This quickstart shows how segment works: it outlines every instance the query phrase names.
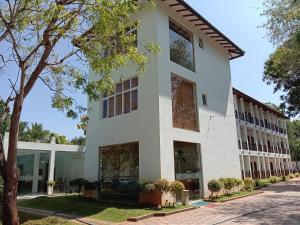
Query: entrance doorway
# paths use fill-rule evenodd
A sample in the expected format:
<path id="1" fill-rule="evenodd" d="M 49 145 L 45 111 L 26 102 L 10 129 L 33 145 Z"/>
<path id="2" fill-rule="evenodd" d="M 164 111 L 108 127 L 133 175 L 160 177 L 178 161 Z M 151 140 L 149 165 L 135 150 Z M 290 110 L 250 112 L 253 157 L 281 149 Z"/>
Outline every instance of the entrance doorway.
<path id="1" fill-rule="evenodd" d="M 202 187 L 201 170 L 200 144 L 174 141 L 174 151 L 175 173 L 175 179 L 180 181 L 184 183 L 186 189 L 190 190 L 190 196 L 192 199 L 201 197 L 202 193 Z"/>

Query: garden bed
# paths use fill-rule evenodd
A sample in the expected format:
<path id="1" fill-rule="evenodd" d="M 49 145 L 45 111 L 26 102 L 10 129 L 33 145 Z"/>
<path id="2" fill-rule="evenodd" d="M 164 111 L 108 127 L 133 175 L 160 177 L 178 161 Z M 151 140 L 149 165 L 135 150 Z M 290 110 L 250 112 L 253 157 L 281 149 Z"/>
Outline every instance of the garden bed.
<path id="1" fill-rule="evenodd" d="M 229 194 L 226 194 L 218 196 L 217 199 L 205 199 L 205 201 L 212 202 L 225 202 L 249 196 L 259 194 L 264 192 L 260 190 L 254 190 L 252 191 L 242 191 Z"/>

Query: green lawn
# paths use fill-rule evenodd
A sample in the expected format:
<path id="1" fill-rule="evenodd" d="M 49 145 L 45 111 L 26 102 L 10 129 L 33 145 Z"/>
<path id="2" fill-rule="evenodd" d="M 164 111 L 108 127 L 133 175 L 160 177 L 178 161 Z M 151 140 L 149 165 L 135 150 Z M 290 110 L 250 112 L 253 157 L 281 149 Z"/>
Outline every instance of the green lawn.
<path id="1" fill-rule="evenodd" d="M 112 222 L 119 222 L 126 221 L 130 217 L 134 217 L 148 214 L 156 212 L 165 212 L 177 210 L 184 208 L 181 206 L 171 207 L 167 207 L 160 210 L 151 209 L 132 206 L 120 205 L 109 203 L 105 203 L 93 201 L 86 200 L 78 196 L 70 196 L 66 197 L 52 197 L 51 198 L 45 197 L 41 197 L 30 200 L 25 200 L 18 202 L 18 206 L 28 207 L 30 208 L 50 210 L 52 211 L 70 214 L 73 214 L 84 217 L 89 217 L 100 220 Z"/>
<path id="2" fill-rule="evenodd" d="M 244 196 L 252 195 L 253 194 L 258 193 L 261 191 L 259 190 L 255 190 L 251 191 L 242 191 L 229 194 L 225 194 L 225 195 L 218 196 L 217 201 L 220 202 L 221 202 L 233 199 Z"/>
<path id="3" fill-rule="evenodd" d="M 75 225 L 75 224 L 67 222 L 66 220 L 55 217 L 45 217 L 37 216 L 26 213 L 19 212 L 20 222 L 20 224 L 25 225 Z M 2 211 L 0 208 L 0 225 L 2 225 Z"/>

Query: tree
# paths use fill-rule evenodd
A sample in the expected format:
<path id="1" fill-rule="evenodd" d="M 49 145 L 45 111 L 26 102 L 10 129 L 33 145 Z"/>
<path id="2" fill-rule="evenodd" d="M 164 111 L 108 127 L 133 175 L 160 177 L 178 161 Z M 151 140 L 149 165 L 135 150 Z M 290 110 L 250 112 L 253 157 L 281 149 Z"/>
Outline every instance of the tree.
<path id="1" fill-rule="evenodd" d="M 300 159 L 300 120 L 295 120 L 287 123 L 287 127 L 289 138 L 289 146 L 291 154 L 292 159 L 296 161 L 299 161 Z"/>
<path id="2" fill-rule="evenodd" d="M 281 97 L 282 102 L 281 106 L 289 116 L 297 116 L 300 112 L 300 34 L 300 0 L 266 0 L 264 4 L 264 10 L 262 14 L 268 18 L 263 27 L 267 29 L 269 40 L 278 47 L 274 53 L 268 59 L 265 64 L 263 80 L 268 84 L 275 84 L 274 92 L 281 90 L 285 93 Z"/>
<path id="3" fill-rule="evenodd" d="M 84 146 L 86 143 L 86 137 L 85 137 L 79 136 L 81 137 L 76 137 L 71 140 L 71 143 L 74 145 L 80 145 Z"/>
<path id="4" fill-rule="evenodd" d="M 4 136 L 5 132 L 8 132 L 9 128 L 9 118 L 7 117 L 2 119 L 1 117 L 1 124 L 2 126 L 0 128 L 0 135 Z M 0 99 L 0 115 L 3 115 L 5 110 L 5 104 L 1 98 Z"/>
<path id="5" fill-rule="evenodd" d="M 11 91 L 4 100 L 4 110 L 0 117 L 1 129 L 5 118 L 10 117 L 8 155 L 6 159 L 4 155 L 2 135 L 0 138 L 0 165 L 4 183 L 3 207 L 3 225 L 15 225 L 19 224 L 16 202 L 17 188 L 19 174 L 16 162 L 18 133 L 20 124 L 20 117 L 24 101 L 38 81 L 45 85 L 52 93 L 52 107 L 65 112 L 68 117 L 75 118 L 86 110 L 84 106 L 78 105 L 74 97 L 74 91 L 79 90 L 89 96 L 90 100 L 98 99 L 102 91 L 112 91 L 114 84 L 111 74 L 124 75 L 117 72 L 121 68 L 130 66 L 140 73 L 145 72 L 150 54 L 158 52 L 158 47 L 154 43 L 139 40 L 139 48 L 135 45 L 137 37 L 133 32 L 128 32 L 129 27 L 138 29 L 139 21 L 132 16 L 147 7 L 151 2 L 125 0 L 121 1 L 81 0 L 9 0 L 0 2 L 0 39 L 1 49 L 0 65 L 2 76 L 6 76 Z M 87 61 L 98 78 L 88 81 L 85 69 Z M 103 51 L 110 54 L 103 55 Z"/>

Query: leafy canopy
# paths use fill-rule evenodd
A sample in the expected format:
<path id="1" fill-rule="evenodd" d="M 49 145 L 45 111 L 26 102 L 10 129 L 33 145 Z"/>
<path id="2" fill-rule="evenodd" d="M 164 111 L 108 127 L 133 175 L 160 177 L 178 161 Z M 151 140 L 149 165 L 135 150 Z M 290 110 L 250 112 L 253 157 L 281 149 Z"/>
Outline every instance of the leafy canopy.
<path id="1" fill-rule="evenodd" d="M 268 84 L 274 84 L 274 92 L 281 90 L 285 93 L 281 97 L 282 102 L 281 106 L 289 116 L 297 116 L 300 112 L 300 36 L 300 0 L 265 0 L 264 5 L 264 10 L 262 14 L 267 17 L 267 21 L 263 26 L 267 31 L 268 37 L 271 42 L 278 47 L 274 53 L 268 59 L 265 64 L 263 80 Z"/>
<path id="2" fill-rule="evenodd" d="M 90 99 L 98 99 L 100 92 L 112 90 L 113 86 L 112 74 L 117 74 L 121 76 L 126 74 L 117 73 L 121 68 L 131 67 L 139 73 L 144 73 L 152 53 L 159 53 L 159 49 L 152 41 L 138 40 L 138 47 L 136 43 L 136 33 L 131 31 L 140 28 L 140 21 L 135 17 L 140 11 L 149 9 L 152 5 L 152 1 L 138 1 L 124 0 L 120 1 L 86 0 L 16 0 L 14 1 L 1 1 L 0 6 L 0 44 L 6 47 L 0 49 L 1 58 L 0 67 L 7 76 L 6 85 L 10 86 L 12 90 L 11 98 L 22 91 L 22 86 L 24 87 L 24 98 L 28 95 L 37 80 L 46 85 L 52 92 L 52 106 L 65 112 L 68 117 L 77 118 L 79 112 L 81 114 L 87 109 L 79 104 L 73 96 L 77 89 L 88 95 Z M 90 68 L 96 75 L 96 79 L 88 80 L 88 63 Z M 13 73 L 9 68 L 18 67 L 20 72 Z M 19 87 L 20 81 L 25 84 Z"/>

